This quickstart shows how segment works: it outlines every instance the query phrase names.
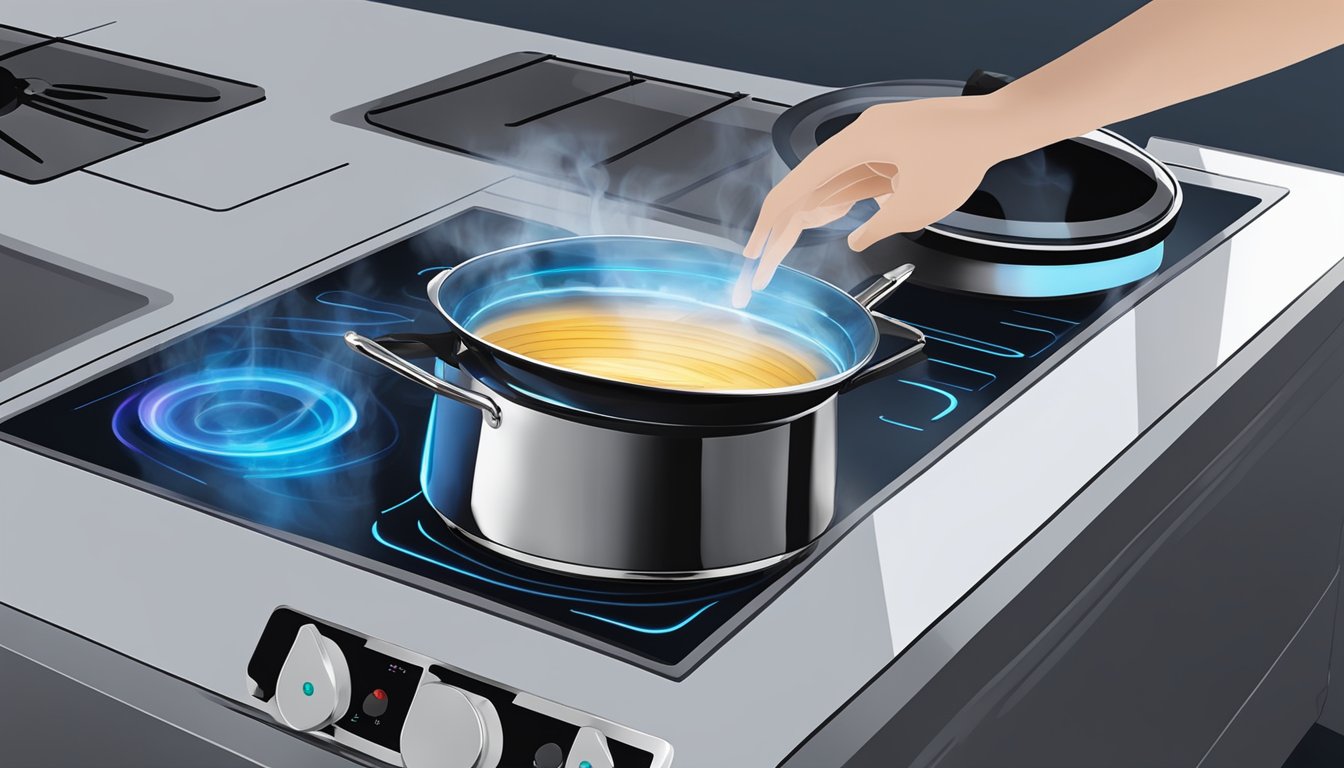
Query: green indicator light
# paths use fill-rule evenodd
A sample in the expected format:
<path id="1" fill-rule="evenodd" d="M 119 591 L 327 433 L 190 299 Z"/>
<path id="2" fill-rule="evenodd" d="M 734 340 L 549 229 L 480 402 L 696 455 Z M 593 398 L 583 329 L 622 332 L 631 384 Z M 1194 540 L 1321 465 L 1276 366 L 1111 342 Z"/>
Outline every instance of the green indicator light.
<path id="1" fill-rule="evenodd" d="M 303 693 L 307 696 L 312 696 L 315 690 L 313 684 L 310 682 L 303 682 L 302 689 Z"/>
<path id="2" fill-rule="evenodd" d="M 579 763 L 579 768 L 592 768 L 592 764 L 588 761 L 584 760 Z"/>

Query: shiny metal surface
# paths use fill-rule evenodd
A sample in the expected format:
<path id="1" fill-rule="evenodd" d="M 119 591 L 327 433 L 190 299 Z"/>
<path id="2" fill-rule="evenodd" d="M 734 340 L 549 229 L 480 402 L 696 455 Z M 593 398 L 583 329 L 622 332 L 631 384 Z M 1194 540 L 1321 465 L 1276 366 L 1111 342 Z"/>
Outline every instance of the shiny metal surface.
<path id="1" fill-rule="evenodd" d="M 451 383 L 434 376 L 411 364 L 389 351 L 380 344 L 355 332 L 351 331 L 344 334 L 344 341 L 351 349 L 381 364 L 394 372 L 443 396 L 481 411 L 487 423 L 493 428 L 500 427 L 500 409 L 488 395 L 463 389 Z"/>
<path id="2" fill-rule="evenodd" d="M 682 428 L 672 431 L 631 431 L 620 421 L 585 423 L 502 397 L 467 373 L 439 361 L 433 376 L 371 341 L 351 332 L 345 336 L 348 345 L 446 398 L 433 403 L 420 480 L 427 499 L 451 526 L 503 553 L 544 568 L 593 577 L 674 580 L 716 578 L 766 568 L 799 553 L 828 526 L 833 515 L 836 468 L 836 396 L 782 423 L 748 426 L 728 435 L 708 428 Z M 921 341 L 860 374 L 882 375 L 919 352 L 923 334 L 910 329 Z M 496 427 L 507 417 L 508 428 L 481 430 L 475 397 L 496 405 L 498 414 L 485 413 L 486 423 Z M 884 325 L 906 326 L 883 317 Z"/>
<path id="3" fill-rule="evenodd" d="M 344 716 L 351 700 L 351 683 L 349 669 L 343 653 L 333 641 L 321 635 L 314 624 L 305 624 L 298 631 L 280 673 L 274 703 L 274 716 L 286 725 L 299 731 L 311 731 L 323 728 Z"/>
<path id="4" fill-rule="evenodd" d="M 440 360 L 433 376 L 377 343 L 351 331 L 344 340 L 353 349 L 447 399 L 435 402 L 420 477 L 425 496 L 450 526 L 504 554 L 550 570 L 599 578 L 689 580 L 735 575 L 769 567 L 803 550 L 828 527 L 833 515 L 836 468 L 836 394 L 807 410 L 774 423 L 742 426 L 726 433 L 716 425 L 650 431 L 595 413 L 582 420 L 514 398 L 506 399 L 475 377 Z M 836 294 L 872 326 L 873 347 L 841 375 L 847 389 L 891 372 L 923 351 L 923 332 L 871 309 L 911 276 L 913 265 L 892 268 L 856 298 L 816 280 L 822 290 Z M 471 335 L 442 303 L 446 283 L 470 264 L 497 257 L 485 254 L 435 276 L 427 287 L 430 301 L 459 334 Z M 876 341 L 882 335 L 897 335 L 914 343 L 873 364 Z M 507 429 L 481 430 L 474 413 L 453 406 L 459 403 L 483 412 L 492 429 L 508 419 Z M 679 241 L 654 238 L 620 238 L 631 242 L 673 244 Z M 496 252 L 526 255 L 542 243 Z M 568 244 L 587 240 L 569 238 L 550 242 Z"/>
<path id="5" fill-rule="evenodd" d="M 421 473 L 422 488 L 427 499 L 450 525 L 506 554 L 552 570 L 597 577 L 674 580 L 713 578 L 767 568 L 805 549 L 830 523 L 833 513 L 836 467 L 836 396 L 781 423 L 747 426 L 727 435 L 710 428 L 683 427 L 675 430 L 632 431 L 621 421 L 580 422 L 515 400 L 499 398 L 493 427 L 508 419 L 508 428 L 481 430 L 474 397 L 494 403 L 490 387 L 440 360 L 432 376 L 375 343 L 351 332 L 344 337 L 350 346 L 443 396 L 432 408 Z M 882 375 L 921 349 L 922 334 L 911 328 L 921 343 L 880 362 L 871 375 Z"/>
<path id="6" fill-rule="evenodd" d="M 463 691 L 455 687 L 440 683 L 428 683 L 418 689 L 403 726 L 400 737 L 402 763 L 407 768 L 494 768 L 495 763 L 486 763 L 488 743 L 491 739 L 481 714 Z"/>
<path id="7" fill-rule="evenodd" d="M 782 424 L 711 438 L 682 430 L 671 434 L 644 433 L 580 423 L 504 399 L 500 403 L 507 428 L 483 431 L 474 412 L 447 400 L 435 401 L 421 480 L 426 497 L 449 523 L 476 538 L 488 540 L 545 568 L 613 578 L 707 578 L 766 567 L 805 547 L 828 526 L 833 514 L 836 450 L 836 399 L 834 395 L 812 410 Z M 485 385 L 458 371 L 462 387 L 489 392 Z M 478 435 L 475 450 L 469 448 L 473 428 Z M 448 376 L 452 368 L 440 363 L 439 373 Z"/>
<path id="8" fill-rule="evenodd" d="M 916 267 L 912 264 L 905 264 L 885 273 L 870 285 L 854 296 L 855 301 L 865 308 L 871 311 L 883 300 L 893 293 L 914 271 Z"/>
<path id="9" fill-rule="evenodd" d="M 735 566 L 679 572 L 665 571 L 622 571 L 553 560 L 506 547 L 460 527 L 451 519 L 443 517 L 444 522 L 458 534 L 484 548 L 536 567 L 565 573 L 570 575 L 593 578 L 612 578 L 638 580 L 677 581 L 728 578 L 747 574 L 775 566 L 802 555 L 808 550 L 808 546 L 772 557 Z"/>
<path id="10" fill-rule="evenodd" d="M 921 354 L 925 345 L 925 333 L 907 324 L 876 311 L 872 311 L 871 315 L 878 327 L 881 336 L 895 336 L 912 340 L 914 344 L 882 360 L 868 366 L 859 372 L 843 385 L 841 392 L 848 391 L 897 370 L 906 362 Z M 913 268 L 906 270 L 901 280 L 912 272 Z M 880 296 L 873 303 L 881 300 Z"/>
<path id="11" fill-rule="evenodd" d="M 494 768 L 499 765 L 503 754 L 505 739 L 501 719 L 493 703 L 488 699 L 470 691 L 462 690 L 462 693 L 475 709 L 484 727 L 485 737 L 485 748 L 478 760 L 478 768 Z"/>
<path id="12" fill-rule="evenodd" d="M 616 768 L 608 747 L 605 735 L 595 728 L 585 726 L 579 729 L 571 746 L 564 768 Z"/>

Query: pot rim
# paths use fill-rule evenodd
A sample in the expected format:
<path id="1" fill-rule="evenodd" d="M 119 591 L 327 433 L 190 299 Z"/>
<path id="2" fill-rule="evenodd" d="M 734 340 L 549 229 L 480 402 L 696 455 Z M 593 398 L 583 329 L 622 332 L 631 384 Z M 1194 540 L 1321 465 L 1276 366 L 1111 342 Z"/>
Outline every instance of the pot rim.
<path id="1" fill-rule="evenodd" d="M 1183 189 L 1169 169 L 1133 142 L 1107 128 L 1099 128 L 1075 138 L 1113 146 L 1130 152 L 1131 157 L 1141 160 L 1159 186 L 1167 189 L 1171 197 L 1161 213 L 1143 226 L 1130 232 L 1113 234 L 1090 242 L 1016 242 L 952 229 L 954 223 L 941 221 L 931 224 L 924 229 L 946 237 L 963 241 L 1002 248 L 1047 252 L 1083 252 L 1100 248 L 1113 248 L 1142 240 L 1162 230 L 1175 219 L 1183 205 Z M 984 218 L 967 214 L 963 217 L 968 221 Z"/>
<path id="2" fill-rule="evenodd" d="M 599 376 L 575 369 L 559 366 L 519 354 L 481 338 L 458 323 L 443 306 L 440 299 L 441 287 L 457 271 L 473 263 L 493 256 L 558 243 L 607 239 L 649 241 L 675 243 L 730 253 L 714 246 L 678 238 L 638 235 L 575 235 L 510 246 L 474 256 L 453 267 L 442 270 L 429 281 L 427 288 L 429 301 L 459 336 L 467 338 L 505 359 L 528 366 L 535 366 L 605 385 L 618 385 L 646 392 L 743 398 L 804 393 L 839 387 L 863 370 L 875 357 L 881 338 L 881 333 L 870 309 L 863 306 L 851 294 L 822 279 L 784 265 L 778 267 L 817 282 L 848 300 L 866 317 L 872 329 L 872 340 L 867 350 L 850 367 L 829 376 L 789 387 L 758 389 L 685 389 L 644 384 Z"/>

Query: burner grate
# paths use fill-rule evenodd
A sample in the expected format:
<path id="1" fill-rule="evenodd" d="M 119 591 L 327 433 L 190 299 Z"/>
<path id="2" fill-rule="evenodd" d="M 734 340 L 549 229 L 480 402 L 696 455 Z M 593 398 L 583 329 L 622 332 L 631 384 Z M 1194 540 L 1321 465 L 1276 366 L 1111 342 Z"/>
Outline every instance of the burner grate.
<path id="1" fill-rule="evenodd" d="M 338 121 L 546 176 L 587 192 L 636 202 L 674 214 L 736 230 L 748 229 L 755 216 L 757 203 L 784 169 L 773 157 L 770 129 L 782 106 L 738 92 L 732 93 L 536 52 L 510 54 L 364 104 L 335 116 Z"/>
<path id="2" fill-rule="evenodd" d="M 265 99 L 259 87 L 59 39 L 0 26 L 0 174 L 31 183 L 44 182 L 154 140 Z"/>

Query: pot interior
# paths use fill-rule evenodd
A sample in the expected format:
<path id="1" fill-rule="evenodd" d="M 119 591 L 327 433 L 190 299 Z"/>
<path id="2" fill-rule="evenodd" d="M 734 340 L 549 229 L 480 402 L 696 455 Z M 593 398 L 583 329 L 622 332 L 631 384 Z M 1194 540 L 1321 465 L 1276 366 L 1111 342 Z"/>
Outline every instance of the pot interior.
<path id="1" fill-rule="evenodd" d="M 732 309 L 729 299 L 743 262 L 739 255 L 703 245 L 673 240 L 615 236 L 570 238 L 507 249 L 466 262 L 439 284 L 436 303 L 459 328 L 486 345 L 571 373 L 651 387 L 690 391 L 766 391 L 813 385 L 840 379 L 867 360 L 876 346 L 876 330 L 867 312 L 842 291 L 808 275 L 785 268 L 744 310 Z"/>

